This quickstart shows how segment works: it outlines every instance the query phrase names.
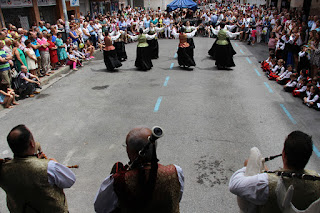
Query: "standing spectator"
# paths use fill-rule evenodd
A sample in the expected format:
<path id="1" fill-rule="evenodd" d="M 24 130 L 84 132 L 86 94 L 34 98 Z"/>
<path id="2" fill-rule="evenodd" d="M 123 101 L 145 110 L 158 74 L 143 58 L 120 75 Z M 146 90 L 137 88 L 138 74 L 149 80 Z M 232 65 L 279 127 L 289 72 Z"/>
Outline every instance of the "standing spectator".
<path id="1" fill-rule="evenodd" d="M 40 31 L 41 32 L 44 30 L 48 30 L 45 25 L 45 22 L 43 21 L 39 21 L 39 27 L 38 28 Z"/>
<path id="2" fill-rule="evenodd" d="M 66 52 L 65 45 L 63 42 L 62 38 L 62 34 L 60 33 L 57 34 L 56 44 L 58 48 L 57 50 L 58 58 L 60 62 L 60 65 L 65 66 L 65 61 L 67 58 L 68 57 Z"/>
<path id="3" fill-rule="evenodd" d="M 41 64 L 41 59 L 39 49 L 41 46 L 37 41 L 37 34 L 34 32 L 29 32 L 28 38 L 29 38 L 31 42 L 31 46 L 33 49 L 36 56 L 37 60 L 38 67 L 36 71 L 36 75 L 41 76 L 43 75 L 40 73 L 41 67 L 42 69 Z M 38 29 L 37 27 L 36 29 Z"/>
<path id="4" fill-rule="evenodd" d="M 32 44 L 30 40 L 29 39 L 25 41 L 26 47 L 24 50 L 26 57 L 27 66 L 29 70 L 32 75 L 36 75 L 37 73 L 38 66 L 37 62 L 37 58 L 34 51 L 32 47 Z M 21 67 L 20 68 L 21 70 Z"/>
<path id="5" fill-rule="evenodd" d="M 11 56 L 4 51 L 4 49 L 3 49 L 5 44 L 4 41 L 0 41 L 0 82 L 3 84 L 11 85 L 10 72 L 10 66 L 9 61 L 12 60 L 12 56 Z"/>
<path id="6" fill-rule="evenodd" d="M 317 32 L 315 36 L 315 39 L 313 43 L 310 48 L 311 48 L 312 60 L 311 62 L 312 66 L 312 70 L 311 77 L 315 77 L 317 72 L 320 67 L 320 32 Z"/>
<path id="7" fill-rule="evenodd" d="M 70 28 L 69 36 L 72 40 L 73 45 L 74 45 L 78 46 L 79 38 L 79 37 L 76 31 L 75 30 L 75 26 L 73 25 L 71 25 Z"/>
<path id="8" fill-rule="evenodd" d="M 15 58 L 15 67 L 18 72 L 19 72 L 21 71 L 21 67 L 22 65 L 27 66 L 27 63 L 24 52 L 20 48 L 20 43 L 18 41 L 14 40 L 13 43 L 13 55 Z"/>
<path id="9" fill-rule="evenodd" d="M 58 63 L 57 46 L 51 41 L 52 39 L 52 35 L 50 34 L 47 35 L 47 41 L 48 39 L 49 47 L 48 45 L 50 55 L 50 59 L 52 70 L 57 70 L 56 65 Z"/>
<path id="10" fill-rule="evenodd" d="M 90 21 L 88 26 L 87 27 L 88 30 L 90 34 L 90 39 L 92 42 L 94 47 L 97 48 L 97 32 L 96 32 L 94 27 L 92 26 L 94 25 L 93 21 Z"/>
<path id="11" fill-rule="evenodd" d="M 44 37 L 42 32 L 39 32 L 37 42 L 38 42 L 40 46 L 39 48 L 41 59 L 42 71 L 42 75 L 48 75 L 49 77 L 50 68 L 50 60 L 49 47 L 48 49 L 49 43 L 48 44 L 47 39 Z"/>

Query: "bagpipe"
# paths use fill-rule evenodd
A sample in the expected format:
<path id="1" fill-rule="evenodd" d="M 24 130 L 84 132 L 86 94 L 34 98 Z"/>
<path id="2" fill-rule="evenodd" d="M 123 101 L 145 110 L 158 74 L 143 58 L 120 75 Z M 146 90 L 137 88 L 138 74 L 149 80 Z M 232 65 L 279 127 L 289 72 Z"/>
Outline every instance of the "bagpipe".
<path id="1" fill-rule="evenodd" d="M 320 177 L 318 176 L 309 175 L 296 173 L 280 171 L 265 171 L 265 162 L 275 159 L 282 156 L 282 154 L 280 154 L 264 158 L 262 156 L 260 151 L 256 146 L 250 149 L 250 153 L 246 167 L 245 176 L 252 176 L 256 175 L 260 173 L 271 173 L 276 175 L 280 177 L 277 184 L 276 191 L 278 205 L 282 212 L 289 213 L 320 213 L 320 198 L 309 206 L 309 208 L 304 211 L 301 211 L 295 208 L 291 201 L 293 197 L 294 188 L 292 184 L 286 189 L 283 181 L 283 177 L 303 179 L 306 180 L 320 180 Z M 237 199 L 238 205 L 240 209 L 240 213 L 257 212 L 257 206 L 238 196 Z"/>
<path id="2" fill-rule="evenodd" d="M 48 158 L 43 152 L 41 148 L 41 146 L 39 142 L 35 142 L 35 147 L 36 153 L 33 155 L 31 156 L 35 156 L 40 159 L 48 159 Z M 1 159 L 0 157 L 0 165 L 4 163 L 6 163 L 12 160 L 12 158 L 7 158 Z M 79 168 L 79 165 L 72 165 L 70 166 L 65 166 L 68 168 Z M 49 159 L 50 161 L 50 158 Z"/>

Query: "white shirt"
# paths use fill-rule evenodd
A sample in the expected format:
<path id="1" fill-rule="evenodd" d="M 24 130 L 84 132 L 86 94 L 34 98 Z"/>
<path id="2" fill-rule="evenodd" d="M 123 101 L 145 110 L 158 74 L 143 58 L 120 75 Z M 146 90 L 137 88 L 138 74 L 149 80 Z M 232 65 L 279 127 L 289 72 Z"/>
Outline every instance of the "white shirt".
<path id="1" fill-rule="evenodd" d="M 96 195 L 94 203 L 94 207 L 96 212 L 101 213 L 108 213 L 112 211 L 117 207 L 118 203 L 118 198 L 114 190 L 113 184 L 114 182 L 112 175 L 110 175 L 104 180 L 99 189 Z M 181 167 L 174 165 L 176 168 L 180 185 L 180 200 L 181 200 L 184 188 L 184 176 Z"/>
<path id="2" fill-rule="evenodd" d="M 262 205 L 266 203 L 268 199 L 269 193 L 268 176 L 269 175 L 265 173 L 261 173 L 253 176 L 245 176 L 246 167 L 242 167 L 244 168 L 240 169 L 233 174 L 230 180 L 229 184 L 229 188 L 230 192 L 238 196 L 243 198 L 248 201 L 256 205 Z"/>
<path id="3" fill-rule="evenodd" d="M 70 169 L 63 165 L 54 161 L 50 160 L 48 164 L 47 171 L 48 177 L 48 181 L 50 185 L 55 185 L 60 188 L 62 189 L 65 188 L 69 188 L 75 183 L 76 179 L 75 175 Z"/>

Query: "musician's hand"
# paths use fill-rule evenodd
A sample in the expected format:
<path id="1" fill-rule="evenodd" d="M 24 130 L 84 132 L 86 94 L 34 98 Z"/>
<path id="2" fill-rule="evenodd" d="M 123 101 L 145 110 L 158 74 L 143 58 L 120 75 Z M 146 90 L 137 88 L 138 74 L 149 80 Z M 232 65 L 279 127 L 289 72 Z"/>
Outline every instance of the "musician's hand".
<path id="1" fill-rule="evenodd" d="M 48 159 L 54 161 L 58 163 L 58 161 L 57 160 L 53 158 L 50 158 Z"/>
<path id="2" fill-rule="evenodd" d="M 248 163 L 248 159 L 247 158 L 244 162 L 244 167 L 246 167 Z"/>
<path id="3" fill-rule="evenodd" d="M 41 153 L 38 153 L 38 158 L 41 159 L 47 159 L 47 157 L 43 152 L 39 152 Z"/>

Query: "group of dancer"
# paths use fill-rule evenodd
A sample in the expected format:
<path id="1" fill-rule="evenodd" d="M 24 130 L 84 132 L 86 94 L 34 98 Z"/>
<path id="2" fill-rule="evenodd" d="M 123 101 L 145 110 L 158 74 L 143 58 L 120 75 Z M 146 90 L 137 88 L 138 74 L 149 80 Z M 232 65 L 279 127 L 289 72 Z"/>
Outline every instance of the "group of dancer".
<path id="1" fill-rule="evenodd" d="M 152 60 L 159 58 L 159 47 L 157 34 L 164 31 L 164 27 L 160 28 L 156 27 L 151 23 L 149 28 L 139 30 L 139 34 L 134 36 L 126 34 L 126 32 L 119 30 L 119 26 L 111 33 L 105 32 L 104 43 L 104 61 L 108 71 L 112 71 L 122 66 L 121 62 L 126 60 L 127 56 L 125 48 L 125 43 L 126 39 L 130 39 L 134 41 L 138 41 L 135 64 L 138 70 L 146 71 L 151 69 L 153 67 Z M 236 33 L 232 33 L 228 30 L 232 30 L 232 26 L 227 25 L 222 21 L 219 26 L 214 29 L 211 25 L 211 30 L 217 37 L 217 38 L 212 47 L 208 53 L 215 62 L 218 69 L 228 69 L 235 66 L 232 56 L 236 54 L 229 39 L 240 34 L 240 32 Z M 190 22 L 187 20 L 186 25 L 178 28 L 174 28 L 171 33 L 175 38 L 179 39 L 178 52 L 177 50 L 178 59 L 178 63 L 181 68 L 193 70 L 189 67 L 196 66 L 194 58 L 194 50 L 195 46 L 193 38 L 196 34 L 198 29 L 201 25 L 197 27 L 190 26 Z"/>

